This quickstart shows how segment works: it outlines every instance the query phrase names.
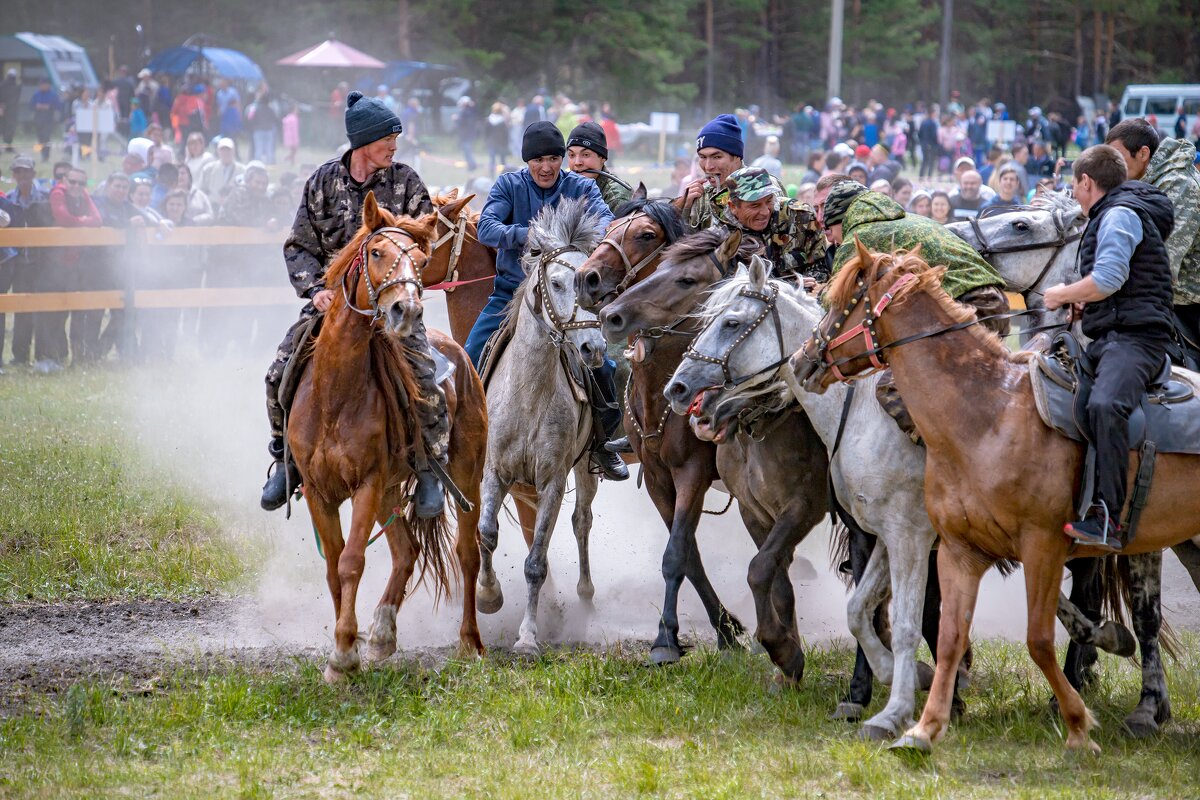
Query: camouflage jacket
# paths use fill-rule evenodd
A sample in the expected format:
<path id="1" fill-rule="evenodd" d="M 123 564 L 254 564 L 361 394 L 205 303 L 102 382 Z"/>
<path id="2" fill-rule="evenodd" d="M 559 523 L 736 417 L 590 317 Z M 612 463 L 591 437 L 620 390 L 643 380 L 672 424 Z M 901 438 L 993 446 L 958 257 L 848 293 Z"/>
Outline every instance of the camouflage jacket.
<path id="1" fill-rule="evenodd" d="M 744 236 L 757 241 L 764 250 L 763 254 L 774 266 L 775 275 L 784 277 L 797 274 L 813 278 L 822 283 L 828 280 L 829 276 L 825 255 L 827 244 L 823 231 L 817 222 L 814 209 L 810 205 L 783 195 L 776 198 L 776 208 L 765 231 L 751 231 L 739 222 L 729 207 L 724 207 L 718 224 L 730 231 L 741 230 Z"/>
<path id="2" fill-rule="evenodd" d="M 843 242 L 836 252 L 833 273 L 838 271 L 856 254 L 855 241 L 856 237 L 871 252 L 888 253 L 898 250 L 910 251 L 920 244 L 922 258 L 932 266 L 947 266 L 941 285 L 950 296 L 957 299 L 972 289 L 994 286 L 1004 289 L 1004 282 L 997 271 L 987 262 L 967 242 L 932 219 L 913 214 L 906 214 L 902 207 L 890 198 L 876 192 L 866 192 L 855 198 L 848 208 L 843 224 Z"/>
<path id="3" fill-rule="evenodd" d="M 597 184 L 604 202 L 614 214 L 618 208 L 630 199 L 632 192 L 608 173 L 600 173 L 596 178 Z"/>
<path id="4" fill-rule="evenodd" d="M 701 196 L 695 200 L 691 208 L 686 213 L 686 221 L 689 228 L 693 233 L 710 228 L 715 224 L 719 223 L 721 216 L 728 202 L 728 189 L 706 186 Z"/>
<path id="5" fill-rule="evenodd" d="M 324 287 L 324 274 L 335 254 L 350 242 L 360 226 L 362 206 L 368 192 L 373 192 L 380 206 L 396 214 L 416 217 L 432 211 L 432 203 L 427 188 L 413 169 L 399 162 L 377 171 L 360 185 L 349 172 L 350 150 L 343 157 L 326 162 L 309 177 L 291 231 L 284 244 L 284 255 L 292 285 L 299 296 L 308 300 Z"/>
<path id="6" fill-rule="evenodd" d="M 1200 175 L 1193 165 L 1196 149 L 1188 140 L 1165 138 L 1149 162 L 1143 180 L 1165 192 L 1173 203 L 1175 217 L 1175 225 L 1166 243 L 1174 285 L 1174 304 L 1179 305 L 1200 304 Z"/>

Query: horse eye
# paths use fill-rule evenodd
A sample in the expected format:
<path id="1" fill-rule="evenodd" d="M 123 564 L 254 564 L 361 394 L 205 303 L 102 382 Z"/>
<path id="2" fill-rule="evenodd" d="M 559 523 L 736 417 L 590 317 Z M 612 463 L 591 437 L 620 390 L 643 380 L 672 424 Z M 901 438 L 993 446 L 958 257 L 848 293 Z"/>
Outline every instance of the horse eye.
<path id="1" fill-rule="evenodd" d="M 377 249 L 372 249 L 371 254 L 373 258 L 379 258 L 381 254 L 379 250 Z"/>
<path id="2" fill-rule="evenodd" d="M 1015 221 L 1012 226 L 1017 230 L 1021 232 L 1025 232 L 1029 230 L 1029 226 L 1027 222 L 1023 221 Z"/>
<path id="3" fill-rule="evenodd" d="M 677 279 L 677 285 L 684 287 L 691 287 L 696 285 L 697 281 L 693 278 L 688 277 L 685 277 Z"/>
<path id="4" fill-rule="evenodd" d="M 725 327 L 731 329 L 735 329 L 739 327 L 741 323 L 739 319 L 729 319 L 725 321 Z"/>
<path id="5" fill-rule="evenodd" d="M 563 283 L 557 279 L 553 279 L 551 283 L 552 288 L 557 291 L 562 291 L 564 287 Z"/>
<path id="6" fill-rule="evenodd" d="M 640 234 L 638 238 L 645 240 L 653 240 L 656 238 L 656 234 L 652 231 L 646 231 Z"/>

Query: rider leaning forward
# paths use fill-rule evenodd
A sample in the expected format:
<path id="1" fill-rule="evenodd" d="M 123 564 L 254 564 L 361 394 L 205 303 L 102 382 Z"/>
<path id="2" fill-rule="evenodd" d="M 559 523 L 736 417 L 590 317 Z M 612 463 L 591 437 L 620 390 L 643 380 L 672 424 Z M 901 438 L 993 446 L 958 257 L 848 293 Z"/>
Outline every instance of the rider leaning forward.
<path id="1" fill-rule="evenodd" d="M 344 119 L 351 150 L 319 167 L 306 182 L 302 201 L 283 249 L 292 286 L 300 297 L 309 301 L 300 312 L 300 320 L 286 334 L 266 375 L 267 408 L 271 431 L 269 451 L 275 463 L 263 489 L 262 506 L 271 511 L 286 503 L 285 475 L 289 474 L 293 489 L 301 482 L 294 464 L 284 465 L 285 410 L 279 403 L 280 380 L 293 354 L 295 330 L 331 307 L 337 287 L 325 287 L 324 274 L 337 253 L 351 241 L 361 225 L 363 203 L 368 192 L 373 192 L 380 207 L 398 215 L 415 217 L 432 211 L 431 199 L 424 183 L 410 166 L 393 162 L 397 136 L 403 131 L 400 119 L 379 100 L 350 92 Z M 415 404 L 428 454 L 444 464 L 447 455 L 449 430 L 445 398 L 436 383 L 434 363 L 422 323 L 418 323 L 405 343 L 421 395 Z M 432 470 L 417 471 L 416 515 L 428 519 L 443 512 L 443 490 Z"/>
<path id="2" fill-rule="evenodd" d="M 1172 338 L 1172 277 L 1167 244 L 1175 219 L 1170 198 L 1160 190 L 1142 181 L 1127 180 L 1127 165 L 1118 151 L 1106 144 L 1088 148 L 1073 164 L 1074 196 L 1089 219 L 1079 248 L 1080 281 L 1047 289 L 1044 300 L 1050 311 L 1070 304 L 1081 317 L 1083 333 L 1092 339 L 1086 352 L 1096 379 L 1087 405 L 1088 420 L 1096 440 L 1096 500 L 1083 519 L 1064 526 L 1066 534 L 1086 544 L 1120 551 L 1125 539 L 1118 521 L 1126 500 L 1129 443 L 1128 421 L 1150 382 L 1163 367 Z"/>
<path id="3" fill-rule="evenodd" d="M 568 168 L 571 172 L 596 181 L 597 186 L 606 205 L 615 213 L 618 208 L 628 202 L 632 193 L 631 188 L 607 170 L 608 149 L 606 133 L 598 123 L 590 121 L 577 125 L 572 131 L 566 142 L 567 148 L 566 155 Z"/>
<path id="4" fill-rule="evenodd" d="M 847 180 L 816 190 L 816 209 L 829 241 L 838 246 L 834 257 L 833 274 L 857 254 L 853 240 L 858 239 L 869 251 L 888 253 L 898 250 L 911 251 L 920 245 L 922 258 L 931 265 L 947 267 L 942 282 L 943 289 L 959 302 L 973 307 L 980 319 L 1006 313 L 1009 307 L 1002 277 L 966 241 L 932 220 L 918 215 L 908 215 L 900 205 L 887 196 L 869 190 L 859 182 Z M 915 425 L 903 404 L 889 370 L 879 380 L 876 391 L 880 404 L 915 442 L 920 440 Z M 1004 337 L 1009 332 L 1009 320 L 1003 318 L 985 320 L 980 324 Z"/>
<path id="5" fill-rule="evenodd" d="M 692 231 L 706 230 L 718 222 L 729 197 L 723 183 L 731 174 L 743 167 L 744 144 L 741 129 L 735 116 L 730 114 L 722 114 L 713 119 L 701 129 L 696 142 L 698 162 L 703 175 L 686 186 L 683 197 L 683 211 L 685 220 Z"/>
<path id="6" fill-rule="evenodd" d="M 497 249 L 496 272 L 492 294 L 468 336 L 465 349 L 478 369 L 485 344 L 498 328 L 518 286 L 525 276 L 520 257 L 527 241 L 529 224 L 544 207 L 557 205 L 561 199 L 586 198 L 589 210 L 598 217 L 598 230 L 602 232 L 613 217 L 602 197 L 596 181 L 562 169 L 566 146 L 563 136 L 552 122 L 534 122 L 524 130 L 521 157 L 526 163 L 525 169 L 500 175 L 490 191 L 477 225 L 479 242 Z M 606 438 L 610 437 L 621 423 L 622 414 L 616 396 L 615 363 L 608 359 L 604 366 L 593 371 L 601 396 L 595 400 Z M 619 456 L 604 449 L 604 442 L 599 442 L 591 456 L 593 466 L 612 481 L 628 479 L 628 471 Z"/>

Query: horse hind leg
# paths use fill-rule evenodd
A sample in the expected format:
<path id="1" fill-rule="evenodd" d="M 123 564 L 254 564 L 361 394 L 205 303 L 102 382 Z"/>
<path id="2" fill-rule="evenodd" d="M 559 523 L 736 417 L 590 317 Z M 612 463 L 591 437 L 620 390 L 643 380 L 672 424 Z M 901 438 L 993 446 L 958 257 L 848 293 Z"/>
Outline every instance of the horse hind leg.
<path id="1" fill-rule="evenodd" d="M 482 501 L 479 506 L 478 523 L 478 547 L 480 558 L 480 569 L 477 584 L 476 606 L 479 612 L 486 614 L 495 614 L 502 608 L 504 600 L 502 590 L 493 567 L 493 556 L 498 545 L 499 525 L 499 514 L 503 500 L 507 490 L 494 471 L 485 467 L 481 490 Z"/>
<path id="2" fill-rule="evenodd" d="M 747 578 L 756 605 L 757 619 L 756 637 L 785 678 L 791 682 L 799 682 L 803 675 L 805 659 L 795 621 L 795 598 L 788 572 L 795 546 L 809 533 L 802 523 L 807 509 L 787 509 L 777 520 L 750 563 Z"/>
<path id="3" fill-rule="evenodd" d="M 1124 727 L 1130 735 L 1140 738 L 1158 733 L 1160 726 L 1172 718 L 1159 641 L 1162 620 L 1160 599 L 1162 554 L 1157 552 L 1129 557 L 1131 614 L 1141 653 L 1142 671 L 1142 690 L 1139 703 L 1124 721 Z"/>
<path id="4" fill-rule="evenodd" d="M 404 599 L 420 550 L 409 532 L 405 521 L 398 516 L 388 524 L 388 519 L 381 516 L 380 525 L 387 524 L 386 537 L 392 560 L 392 570 L 380 601 L 375 610 L 373 620 L 368 633 L 363 659 L 370 663 L 380 663 L 395 653 L 397 645 L 396 620 L 397 612 Z"/>
<path id="5" fill-rule="evenodd" d="M 861 718 L 865 708 L 872 700 L 874 676 L 862 646 L 856 642 L 854 666 L 847 694 L 839 702 L 830 718 L 856 722 Z M 876 538 L 850 525 L 849 530 L 849 562 L 853 585 L 860 583 L 876 543 Z M 876 618 L 882 613 L 882 609 L 876 609 Z"/>
<path id="6" fill-rule="evenodd" d="M 550 485 L 538 489 L 539 500 L 536 526 L 532 545 L 525 561 L 525 574 L 528 592 L 526 610 L 519 628 L 519 634 L 513 650 L 521 655 L 536 656 L 541 652 L 537 640 L 537 614 L 541 590 L 548 575 L 548 547 L 561 505 L 565 489 L 565 475 Z"/>
<path id="7" fill-rule="evenodd" d="M 480 635 L 476 613 L 478 600 L 477 595 L 477 582 L 480 576 L 481 558 L 479 543 L 479 524 L 481 511 L 480 478 L 478 471 L 451 462 L 452 477 L 474 507 L 472 511 L 457 510 L 456 541 L 455 545 L 462 582 L 463 595 L 462 618 L 460 628 L 459 657 L 482 656 L 487 654 Z"/>
<path id="8" fill-rule="evenodd" d="M 588 471 L 588 466 L 585 462 L 574 469 L 576 501 L 572 517 L 572 524 L 578 550 L 579 566 L 579 576 L 577 584 L 577 594 L 585 603 L 590 604 L 594 596 L 594 587 L 590 572 L 589 539 L 593 522 L 592 505 L 598 489 L 598 479 Z"/>

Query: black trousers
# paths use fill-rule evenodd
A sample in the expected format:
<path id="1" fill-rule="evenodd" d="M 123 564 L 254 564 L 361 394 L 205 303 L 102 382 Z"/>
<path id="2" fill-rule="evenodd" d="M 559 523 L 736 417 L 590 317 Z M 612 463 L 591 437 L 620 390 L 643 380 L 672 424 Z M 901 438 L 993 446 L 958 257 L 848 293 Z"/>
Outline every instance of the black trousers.
<path id="1" fill-rule="evenodd" d="M 1088 418 L 1096 443 L 1096 499 L 1105 503 L 1112 518 L 1119 518 L 1126 500 L 1130 445 L 1128 429 L 1128 419 L 1145 393 L 1147 384 L 1162 368 L 1170 341 L 1167 336 L 1160 336 L 1110 332 L 1092 342 L 1086 351 L 1096 376 L 1093 390 L 1088 402 Z"/>
<path id="2" fill-rule="evenodd" d="M 623 417 L 616 381 L 616 365 L 607 359 L 603 366 L 592 371 L 600 397 L 598 399 L 601 404 L 598 410 L 605 440 L 611 439 L 622 425 Z"/>
<path id="3" fill-rule="evenodd" d="M 925 144 L 920 144 L 922 156 L 921 165 L 919 171 L 919 177 L 932 177 L 936 175 L 940 153 L 940 147 L 936 144 Z"/>

